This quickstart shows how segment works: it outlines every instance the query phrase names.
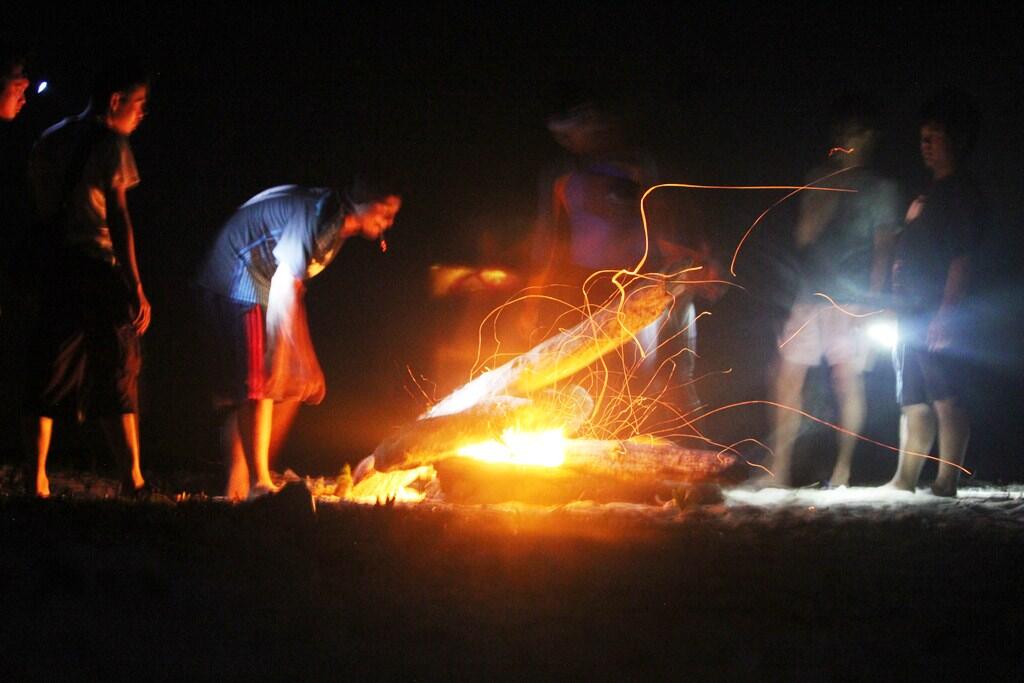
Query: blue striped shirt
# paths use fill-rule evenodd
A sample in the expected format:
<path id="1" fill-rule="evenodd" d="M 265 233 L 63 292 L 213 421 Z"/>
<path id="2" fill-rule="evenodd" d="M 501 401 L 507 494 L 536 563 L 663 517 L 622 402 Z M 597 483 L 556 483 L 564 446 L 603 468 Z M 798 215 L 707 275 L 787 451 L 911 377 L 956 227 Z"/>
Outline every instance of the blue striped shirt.
<path id="1" fill-rule="evenodd" d="M 265 190 L 244 203 L 223 226 L 199 273 L 197 285 L 238 302 L 267 305 L 271 278 L 280 266 L 287 268 L 296 279 L 304 280 L 317 274 L 332 261 L 344 240 L 341 231 L 344 219 L 353 210 L 334 190 L 286 185 Z"/>

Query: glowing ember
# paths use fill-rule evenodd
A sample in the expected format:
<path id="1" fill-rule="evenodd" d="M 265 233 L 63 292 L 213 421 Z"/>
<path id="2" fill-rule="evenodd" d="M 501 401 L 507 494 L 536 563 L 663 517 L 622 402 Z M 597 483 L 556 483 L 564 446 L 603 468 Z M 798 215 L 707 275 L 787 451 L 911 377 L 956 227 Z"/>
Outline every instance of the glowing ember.
<path id="1" fill-rule="evenodd" d="M 456 454 L 487 462 L 532 466 L 559 467 L 564 461 L 567 441 L 562 428 L 538 432 L 521 432 L 513 428 L 508 428 L 503 433 L 501 439 L 468 445 L 459 449 Z"/>

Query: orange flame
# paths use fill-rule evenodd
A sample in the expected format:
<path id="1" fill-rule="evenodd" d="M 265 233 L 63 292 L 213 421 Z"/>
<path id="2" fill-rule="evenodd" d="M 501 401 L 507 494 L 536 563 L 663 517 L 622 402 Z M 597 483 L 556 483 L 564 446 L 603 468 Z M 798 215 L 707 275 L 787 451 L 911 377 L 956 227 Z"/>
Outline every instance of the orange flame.
<path id="1" fill-rule="evenodd" d="M 520 431 L 514 428 L 508 428 L 503 433 L 500 439 L 466 445 L 457 451 L 458 455 L 486 462 L 511 464 L 528 466 L 557 467 L 564 463 L 566 439 L 562 428 L 537 432 Z"/>

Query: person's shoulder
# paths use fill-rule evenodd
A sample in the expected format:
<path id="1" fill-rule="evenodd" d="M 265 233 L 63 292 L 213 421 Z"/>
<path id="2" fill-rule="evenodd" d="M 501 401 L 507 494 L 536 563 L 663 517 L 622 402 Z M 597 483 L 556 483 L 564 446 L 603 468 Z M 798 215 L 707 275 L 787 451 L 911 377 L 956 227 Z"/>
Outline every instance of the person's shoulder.
<path id="1" fill-rule="evenodd" d="M 271 187 L 256 194 L 246 201 L 240 208 L 245 208 L 269 201 L 296 198 L 301 198 L 305 193 L 308 188 L 292 184 Z"/>

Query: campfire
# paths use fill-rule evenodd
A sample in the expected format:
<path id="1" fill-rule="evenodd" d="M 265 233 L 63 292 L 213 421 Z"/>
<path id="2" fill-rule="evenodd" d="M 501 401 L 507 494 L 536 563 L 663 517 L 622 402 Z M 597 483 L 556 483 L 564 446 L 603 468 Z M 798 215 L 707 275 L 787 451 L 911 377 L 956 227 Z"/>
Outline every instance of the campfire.
<path id="1" fill-rule="evenodd" d="M 437 496 L 453 502 L 497 502 L 507 500 L 556 503 L 579 499 L 652 501 L 657 494 L 672 494 L 676 487 L 710 480 L 734 463 L 738 455 L 733 446 L 712 443 L 693 424 L 722 410 L 762 403 L 782 411 L 796 409 L 769 401 L 747 401 L 691 415 L 664 399 L 672 380 L 674 354 L 660 363 L 654 378 L 635 391 L 629 384 L 635 369 L 621 353 L 622 369 L 618 383 L 608 381 L 612 373 L 605 357 L 631 345 L 642 357 L 659 349 L 645 349 L 638 338 L 646 327 L 663 325 L 673 306 L 691 300 L 694 285 L 736 285 L 717 279 L 697 280 L 685 274 L 705 268 L 699 265 L 668 274 L 642 272 L 648 252 L 632 270 L 594 272 L 583 285 L 584 305 L 566 307 L 580 319 L 573 327 L 558 330 L 529 350 L 482 372 L 386 439 L 357 468 L 347 498 L 362 502 L 389 500 L 415 502 Z M 737 259 L 748 237 L 774 207 L 802 192 L 853 192 L 849 189 L 817 185 L 836 174 L 832 173 L 805 185 L 731 186 L 666 183 L 649 187 L 639 201 L 646 239 L 647 227 L 645 199 L 657 189 L 783 191 L 787 193 L 759 214 L 736 245 L 729 270 L 734 277 Z M 504 282 L 504 273 L 490 280 L 459 269 L 437 274 L 442 290 L 463 282 Z M 599 280 L 612 295 L 597 305 L 590 304 L 589 292 Z M 577 380 L 595 365 L 603 367 L 598 379 Z M 511 300 L 497 310 L 532 297 L 551 299 L 545 293 Z M 799 410 L 795 412 L 833 428 L 840 428 Z M 670 415 L 651 425 L 651 417 L 659 411 Z M 860 439 L 895 451 L 892 447 L 855 434 Z"/>
<path id="2" fill-rule="evenodd" d="M 357 467 L 348 499 L 359 502 L 416 502 L 435 497 L 455 502 L 497 502 L 508 500 L 549 503 L 566 502 L 583 497 L 601 500 L 653 500 L 658 491 L 670 494 L 673 486 L 708 479 L 734 462 L 727 449 L 687 448 L 665 438 L 643 433 L 637 413 L 647 414 L 660 397 L 632 393 L 607 381 L 573 384 L 573 379 L 614 351 L 631 344 L 640 347 L 638 336 L 648 326 L 661 324 L 677 297 L 687 296 L 685 287 L 665 276 L 633 276 L 625 285 L 618 282 L 621 272 L 611 276 L 616 292 L 602 304 L 578 308 L 582 320 L 499 366 L 483 372 L 441 400 L 412 423 L 402 426 Z M 596 424 L 599 401 L 634 419 L 620 419 L 627 433 L 606 435 L 613 429 Z M 694 428 L 687 435 L 705 445 Z M 686 416 L 677 414 L 677 422 L 687 423 Z M 640 357 L 654 350 L 639 348 Z"/>

